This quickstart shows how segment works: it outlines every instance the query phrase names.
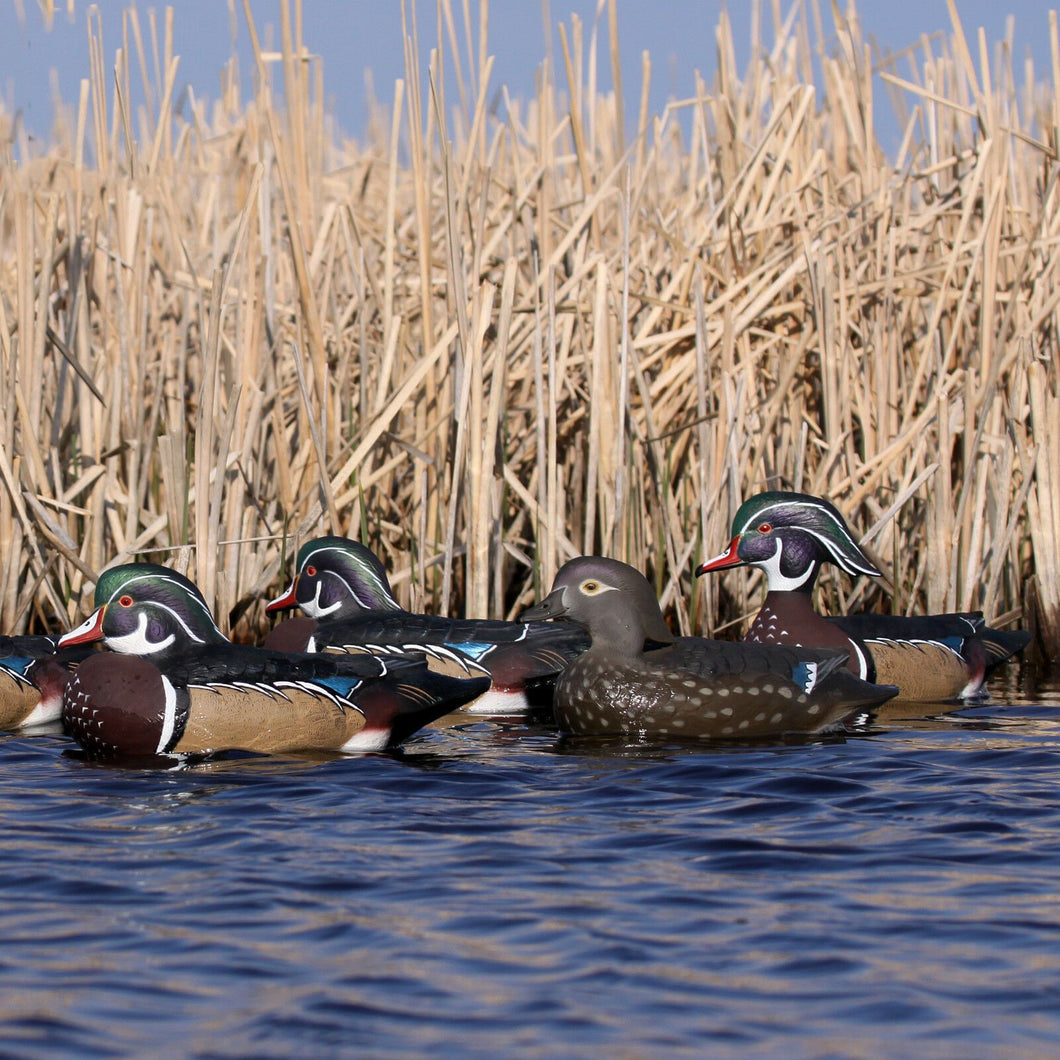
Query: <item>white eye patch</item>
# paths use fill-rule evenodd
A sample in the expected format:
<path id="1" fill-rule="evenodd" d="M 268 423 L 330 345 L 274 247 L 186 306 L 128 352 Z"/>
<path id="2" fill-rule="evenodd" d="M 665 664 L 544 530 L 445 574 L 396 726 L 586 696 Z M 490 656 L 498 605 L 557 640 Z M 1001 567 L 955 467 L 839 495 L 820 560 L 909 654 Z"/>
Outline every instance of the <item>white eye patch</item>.
<path id="1" fill-rule="evenodd" d="M 586 595 L 591 596 L 598 595 L 605 592 L 615 590 L 615 586 L 605 584 L 594 578 L 590 578 L 582 581 L 579 585 L 579 591 Z"/>

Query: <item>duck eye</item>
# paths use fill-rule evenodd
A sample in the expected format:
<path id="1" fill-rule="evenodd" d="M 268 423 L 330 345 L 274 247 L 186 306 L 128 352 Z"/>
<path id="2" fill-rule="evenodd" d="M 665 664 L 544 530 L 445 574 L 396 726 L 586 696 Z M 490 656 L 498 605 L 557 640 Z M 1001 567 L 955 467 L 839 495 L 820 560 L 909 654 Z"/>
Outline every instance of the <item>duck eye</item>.
<path id="1" fill-rule="evenodd" d="M 124 595 L 119 598 L 118 602 L 120 606 L 124 608 L 130 608 L 133 604 L 133 598 L 128 595 Z"/>
<path id="2" fill-rule="evenodd" d="M 310 577 L 316 576 L 317 572 L 316 567 L 312 565 L 308 565 L 305 569 L 305 574 Z"/>
<path id="3" fill-rule="evenodd" d="M 763 522 L 763 523 L 759 525 L 757 529 L 759 533 L 764 534 L 771 533 L 773 528 L 771 524 L 767 522 Z"/>
<path id="4" fill-rule="evenodd" d="M 588 595 L 597 594 L 600 590 L 600 584 L 595 580 L 589 579 L 582 582 L 580 587 L 582 592 Z"/>

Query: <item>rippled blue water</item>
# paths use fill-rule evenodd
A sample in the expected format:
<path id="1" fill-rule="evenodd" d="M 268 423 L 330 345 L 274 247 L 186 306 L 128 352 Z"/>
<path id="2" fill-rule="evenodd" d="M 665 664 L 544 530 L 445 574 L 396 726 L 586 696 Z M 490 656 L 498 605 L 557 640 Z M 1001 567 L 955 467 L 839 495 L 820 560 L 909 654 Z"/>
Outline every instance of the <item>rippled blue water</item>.
<path id="1" fill-rule="evenodd" d="M 475 721 L 430 729 L 395 756 L 236 758 L 178 771 L 121 769 L 85 762 L 58 731 L 0 735 L 0 1056 L 445 1056 L 1047 1057 L 1060 1050 L 1060 685 L 1004 688 L 1002 701 L 934 719 L 884 717 L 862 734 L 799 745 L 734 750 L 654 749 L 559 741 L 547 726 Z"/>

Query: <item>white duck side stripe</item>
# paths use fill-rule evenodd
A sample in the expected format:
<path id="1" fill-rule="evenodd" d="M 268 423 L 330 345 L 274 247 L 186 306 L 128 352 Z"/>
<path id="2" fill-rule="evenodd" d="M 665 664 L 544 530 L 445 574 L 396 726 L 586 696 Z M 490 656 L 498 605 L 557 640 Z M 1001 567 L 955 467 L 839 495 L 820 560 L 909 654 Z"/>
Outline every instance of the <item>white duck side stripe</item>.
<path id="1" fill-rule="evenodd" d="M 163 754 L 175 731 L 177 707 L 177 698 L 175 688 L 163 673 L 161 677 L 165 698 L 165 704 L 162 717 L 163 723 L 162 729 L 156 753 Z"/>
<path id="2" fill-rule="evenodd" d="M 818 664 L 810 662 L 806 664 L 806 679 L 804 684 L 803 691 L 808 694 L 812 692 L 816 686 L 818 678 Z"/>
<path id="3" fill-rule="evenodd" d="M 852 639 L 848 638 L 852 653 L 858 664 L 858 677 L 863 680 L 867 680 L 869 667 L 867 657 L 858 644 Z"/>

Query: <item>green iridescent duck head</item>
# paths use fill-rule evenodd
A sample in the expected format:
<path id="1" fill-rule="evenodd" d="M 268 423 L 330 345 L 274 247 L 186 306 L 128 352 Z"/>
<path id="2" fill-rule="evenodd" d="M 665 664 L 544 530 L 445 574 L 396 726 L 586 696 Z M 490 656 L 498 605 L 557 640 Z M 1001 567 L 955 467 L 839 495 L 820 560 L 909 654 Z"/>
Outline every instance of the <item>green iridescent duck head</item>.
<path id="1" fill-rule="evenodd" d="M 105 571 L 99 576 L 94 595 L 95 610 L 83 624 L 61 636 L 57 644 L 62 647 L 102 640 L 107 648 L 120 653 L 161 658 L 198 646 L 213 643 L 229 643 L 218 627 L 198 587 L 186 577 L 167 567 L 155 564 L 138 563 L 118 566 Z"/>
<path id="2" fill-rule="evenodd" d="M 698 565 L 696 575 L 743 565 L 759 567 L 766 573 L 769 591 L 810 591 L 822 564 L 832 562 L 851 575 L 881 576 L 881 572 L 860 547 L 839 511 L 828 501 L 802 493 L 774 491 L 760 494 L 743 503 L 733 518 L 730 544 L 725 552 Z"/>
<path id="3" fill-rule="evenodd" d="M 303 545 L 298 553 L 294 579 L 285 594 L 265 606 L 270 613 L 298 606 L 310 618 L 334 620 L 351 619 L 373 612 L 401 610 L 392 592 L 384 566 L 375 554 L 361 543 L 345 537 L 327 536 L 314 539 Z"/>

